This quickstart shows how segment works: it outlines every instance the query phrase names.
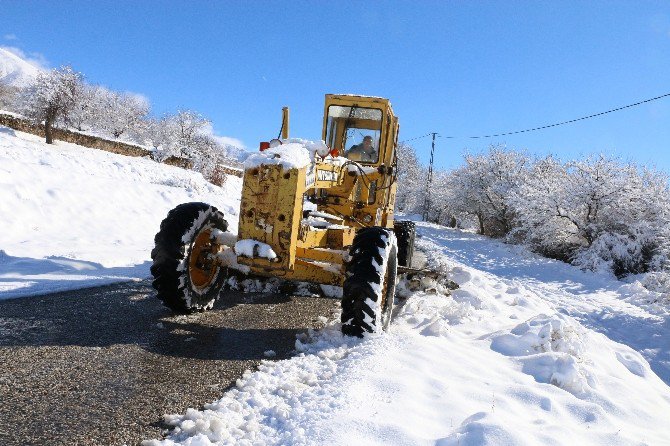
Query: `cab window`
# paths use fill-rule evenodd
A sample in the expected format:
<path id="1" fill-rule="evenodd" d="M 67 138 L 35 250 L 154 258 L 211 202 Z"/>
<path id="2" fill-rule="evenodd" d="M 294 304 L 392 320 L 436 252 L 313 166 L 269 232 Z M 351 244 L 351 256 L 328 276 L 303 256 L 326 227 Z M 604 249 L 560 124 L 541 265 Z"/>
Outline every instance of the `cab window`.
<path id="1" fill-rule="evenodd" d="M 353 106 L 343 106 L 331 105 L 328 109 L 327 130 L 326 141 L 331 148 L 336 148 L 341 155 L 358 162 L 369 164 L 378 163 L 379 157 L 382 122 L 382 111 L 378 109 Z"/>

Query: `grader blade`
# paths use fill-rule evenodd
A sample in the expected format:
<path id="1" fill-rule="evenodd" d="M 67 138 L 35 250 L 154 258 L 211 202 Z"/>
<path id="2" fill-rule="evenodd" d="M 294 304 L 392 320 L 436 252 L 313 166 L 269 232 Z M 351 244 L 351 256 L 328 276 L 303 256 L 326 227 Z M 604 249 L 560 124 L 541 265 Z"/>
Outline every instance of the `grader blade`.
<path id="1" fill-rule="evenodd" d="M 411 293 L 420 291 L 428 293 L 440 293 L 448 295 L 450 291 L 459 288 L 458 284 L 448 278 L 448 271 L 441 271 L 424 268 L 417 268 L 402 266 L 398 266 L 397 271 L 401 279 L 398 294 L 400 298 L 406 298 Z"/>

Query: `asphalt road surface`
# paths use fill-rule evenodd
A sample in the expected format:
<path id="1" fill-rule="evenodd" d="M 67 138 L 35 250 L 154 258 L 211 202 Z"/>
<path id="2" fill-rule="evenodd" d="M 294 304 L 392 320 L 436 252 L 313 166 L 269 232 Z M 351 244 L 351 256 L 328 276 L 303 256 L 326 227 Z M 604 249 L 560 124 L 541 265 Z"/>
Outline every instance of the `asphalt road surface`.
<path id="1" fill-rule="evenodd" d="M 174 316 L 156 297 L 148 281 L 143 281 L 0 302 L 0 445 L 136 445 L 143 439 L 160 438 L 167 428 L 162 421 L 164 413 L 182 413 L 189 407 L 202 408 L 203 404 L 218 399 L 245 370 L 255 368 L 265 356 L 264 351 L 275 350 L 278 360 L 292 355 L 296 335 L 310 327 L 320 327 L 319 316 L 331 317 L 338 301 L 332 298 L 225 292 L 212 311 L 186 316 Z"/>

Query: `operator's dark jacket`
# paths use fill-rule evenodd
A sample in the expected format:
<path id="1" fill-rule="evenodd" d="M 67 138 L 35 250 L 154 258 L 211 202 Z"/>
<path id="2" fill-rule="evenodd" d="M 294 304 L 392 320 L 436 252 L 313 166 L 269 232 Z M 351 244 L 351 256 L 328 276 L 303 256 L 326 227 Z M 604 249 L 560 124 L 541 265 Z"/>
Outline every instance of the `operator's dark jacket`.
<path id="1" fill-rule="evenodd" d="M 377 157 L 377 153 L 374 149 L 370 152 L 366 152 L 364 149 L 364 145 L 362 143 L 357 145 L 352 146 L 345 154 L 345 156 L 349 156 L 351 154 L 356 154 L 360 155 L 360 161 L 367 162 L 372 162 L 376 161 Z"/>

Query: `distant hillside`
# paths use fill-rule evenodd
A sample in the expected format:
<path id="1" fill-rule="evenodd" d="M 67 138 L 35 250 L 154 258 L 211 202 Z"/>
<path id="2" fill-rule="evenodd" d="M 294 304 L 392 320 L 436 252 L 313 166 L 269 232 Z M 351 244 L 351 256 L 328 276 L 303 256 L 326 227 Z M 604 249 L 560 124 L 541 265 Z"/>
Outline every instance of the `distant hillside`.
<path id="1" fill-rule="evenodd" d="M 18 56 L 4 48 L 0 48 L 0 83 L 20 88 L 25 86 L 33 80 L 41 70 L 37 67 L 24 60 Z"/>

